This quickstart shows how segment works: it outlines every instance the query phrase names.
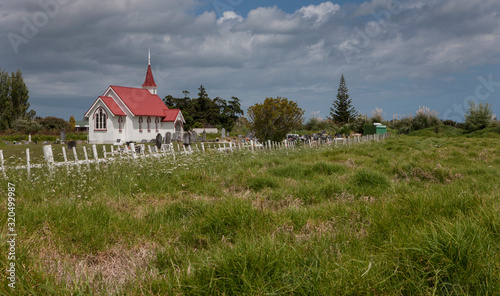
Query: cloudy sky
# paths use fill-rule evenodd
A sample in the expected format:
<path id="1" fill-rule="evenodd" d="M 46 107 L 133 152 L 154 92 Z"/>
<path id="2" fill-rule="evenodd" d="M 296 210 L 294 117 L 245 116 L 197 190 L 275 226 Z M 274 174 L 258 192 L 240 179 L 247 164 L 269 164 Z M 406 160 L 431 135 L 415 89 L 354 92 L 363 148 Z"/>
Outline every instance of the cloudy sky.
<path id="1" fill-rule="evenodd" d="M 351 98 L 357 110 L 368 115 L 376 108 L 383 108 L 385 119 L 391 119 L 394 114 L 413 114 L 421 106 L 426 106 L 440 113 L 441 118 L 462 120 L 468 100 L 491 103 L 495 114 L 500 114 L 500 0 L 374 0 L 368 1 L 262 0 L 32 0 L 0 0 L 0 69 L 11 72 L 20 68 L 30 91 L 30 106 L 41 116 L 56 116 L 68 120 L 72 114 L 78 121 L 97 97 L 110 85 L 141 87 L 145 77 L 148 47 L 151 47 L 151 62 L 160 97 L 168 95 L 183 97 L 182 90 L 188 90 L 195 98 L 202 83 L 211 97 L 240 97 L 244 109 L 269 97 L 281 96 L 296 101 L 308 117 L 314 112 L 323 118 L 327 117 L 338 88 L 340 76 L 344 73 Z"/>

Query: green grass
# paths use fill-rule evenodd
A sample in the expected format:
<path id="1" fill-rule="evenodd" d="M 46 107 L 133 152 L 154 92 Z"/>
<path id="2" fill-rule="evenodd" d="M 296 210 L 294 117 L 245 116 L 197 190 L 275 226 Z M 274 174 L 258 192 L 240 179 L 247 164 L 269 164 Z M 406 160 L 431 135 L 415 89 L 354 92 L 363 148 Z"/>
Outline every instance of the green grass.
<path id="1" fill-rule="evenodd" d="M 10 290 L 5 276 L 1 277 L 0 295 L 376 295 L 500 295 L 500 200 L 498 184 L 500 177 L 500 138 L 457 135 L 450 129 L 445 136 L 402 136 L 352 147 L 295 148 L 290 150 L 180 155 L 138 160 L 122 159 L 112 162 L 56 169 L 51 175 L 46 168 L 33 170 L 29 181 L 25 170 L 7 169 L 8 179 L 0 180 L 0 195 L 7 197 L 7 181 L 16 184 L 17 278 L 16 290 Z M 7 164 L 15 163 L 27 147 L 3 146 Z M 2 226 L 7 224 L 7 201 L 0 203 Z M 0 264 L 4 271 L 9 262 L 6 256 L 1 256 Z M 33 159 L 42 158 L 41 153 L 33 144 Z M 7 241 L 7 226 L 0 233 L 0 240 Z"/>

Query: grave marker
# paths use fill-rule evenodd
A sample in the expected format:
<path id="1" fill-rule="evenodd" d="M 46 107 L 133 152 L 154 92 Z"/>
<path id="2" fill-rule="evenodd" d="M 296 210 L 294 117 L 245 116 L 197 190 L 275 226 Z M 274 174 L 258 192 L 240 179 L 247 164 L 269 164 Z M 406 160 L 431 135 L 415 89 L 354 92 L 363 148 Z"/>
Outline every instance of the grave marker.
<path id="1" fill-rule="evenodd" d="M 163 141 L 162 137 L 160 133 L 158 133 L 156 137 L 156 146 L 158 149 L 161 148 L 162 141 Z"/>

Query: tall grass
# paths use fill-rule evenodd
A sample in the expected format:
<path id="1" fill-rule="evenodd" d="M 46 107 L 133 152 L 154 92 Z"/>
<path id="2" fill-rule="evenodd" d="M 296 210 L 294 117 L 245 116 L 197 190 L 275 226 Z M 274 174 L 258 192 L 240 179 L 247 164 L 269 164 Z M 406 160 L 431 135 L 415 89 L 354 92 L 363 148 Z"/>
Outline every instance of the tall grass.
<path id="1" fill-rule="evenodd" d="M 16 183 L 17 283 L 15 291 L 8 288 L 6 276 L 1 278 L 0 295 L 265 295 L 497 295 L 500 288 L 500 206 L 498 182 L 500 178 L 500 142 L 499 138 L 427 137 L 412 135 L 351 147 L 296 148 L 291 150 L 181 155 L 135 161 L 125 158 L 111 162 L 56 169 L 51 175 L 47 168 L 33 169 L 30 182 L 25 170 L 7 169 L 8 179 L 0 179 L 0 194 L 6 196 L 7 182 Z M 0 204 L 2 226 L 7 224 L 6 202 Z M 6 256 L 0 256 L 1 269 L 10 264 Z M 4 226 L 0 238 L 5 242 L 7 232 Z"/>

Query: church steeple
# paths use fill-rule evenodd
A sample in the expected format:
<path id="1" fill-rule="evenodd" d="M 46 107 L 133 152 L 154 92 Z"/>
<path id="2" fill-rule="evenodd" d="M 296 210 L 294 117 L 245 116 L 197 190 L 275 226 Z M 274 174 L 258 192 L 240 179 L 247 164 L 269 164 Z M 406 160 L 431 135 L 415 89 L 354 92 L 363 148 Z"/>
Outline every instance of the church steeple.
<path id="1" fill-rule="evenodd" d="M 142 86 L 143 89 L 148 89 L 151 93 L 152 94 L 157 94 L 157 86 L 154 80 L 151 68 L 150 61 L 150 50 L 148 47 L 148 66 L 145 80 Z"/>

